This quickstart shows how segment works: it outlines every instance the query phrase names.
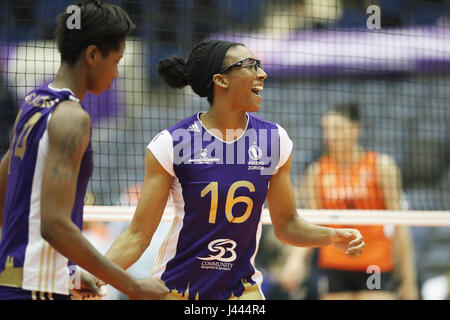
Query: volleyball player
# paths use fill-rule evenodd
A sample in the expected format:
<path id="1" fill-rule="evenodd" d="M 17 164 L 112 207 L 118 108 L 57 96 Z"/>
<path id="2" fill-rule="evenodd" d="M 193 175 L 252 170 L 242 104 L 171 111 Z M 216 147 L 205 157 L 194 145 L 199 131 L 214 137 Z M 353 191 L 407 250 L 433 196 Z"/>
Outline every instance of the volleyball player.
<path id="1" fill-rule="evenodd" d="M 361 130 L 359 125 L 360 117 L 359 105 L 352 103 L 339 105 L 322 117 L 323 138 L 327 153 L 308 168 L 306 180 L 307 197 L 310 209 L 319 209 L 402 210 L 401 174 L 395 162 L 390 156 L 364 149 L 359 142 Z M 408 227 L 375 225 L 376 226 L 356 226 L 362 233 L 366 246 L 365 252 L 355 259 L 351 259 L 331 247 L 319 248 L 318 264 L 320 276 L 319 291 L 322 299 L 397 299 L 395 291 L 394 266 L 400 277 L 399 297 L 405 299 L 418 299 L 418 292 L 416 281 L 413 246 Z"/>
<path id="2" fill-rule="evenodd" d="M 160 133 L 149 143 L 146 153 L 146 170 L 141 195 L 132 222 L 113 244 L 105 256 L 126 269 L 137 261 L 149 244 L 161 218 L 170 193 L 173 202 L 175 217 L 167 238 L 161 246 L 160 253 L 152 273 L 163 280 L 170 290 L 169 299 L 260 299 L 264 296 L 261 290 L 262 274 L 255 269 L 254 262 L 261 233 L 261 214 L 263 203 L 267 200 L 276 236 L 282 241 L 297 246 L 320 246 L 331 245 L 343 251 L 349 256 L 358 256 L 364 248 L 364 242 L 358 229 L 335 229 L 317 226 L 307 222 L 297 214 L 290 177 L 292 143 L 284 129 L 276 124 L 251 114 L 259 109 L 262 99 L 261 92 L 267 75 L 253 53 L 245 45 L 212 39 L 200 43 L 193 48 L 187 61 L 180 57 L 170 57 L 160 61 L 158 70 L 160 75 L 171 88 L 182 88 L 189 85 L 198 96 L 207 98 L 211 105 L 208 111 L 192 115 Z"/>
<path id="3" fill-rule="evenodd" d="M 87 91 L 98 94 L 107 89 L 118 75 L 117 65 L 122 57 L 127 36 L 134 26 L 125 11 L 117 6 L 87 0 L 77 4 L 80 9 L 81 29 L 69 29 L 66 23 L 70 14 L 63 13 L 59 16 L 56 40 L 61 56 L 61 65 L 52 83 L 37 87 L 26 96 L 17 116 L 10 147 L 0 164 L 0 225 L 2 229 L 2 237 L 0 245 L 0 299 L 69 299 L 70 271 L 74 271 L 73 264 L 77 265 L 122 291 L 130 298 L 162 298 L 167 290 L 159 279 L 136 280 L 117 266 L 102 256 L 82 235 L 81 230 L 84 199 L 89 178 L 93 169 L 91 139 L 91 118 L 81 103 Z M 79 290 L 85 289 L 95 295 L 100 291 L 93 276 L 83 272 Z"/>

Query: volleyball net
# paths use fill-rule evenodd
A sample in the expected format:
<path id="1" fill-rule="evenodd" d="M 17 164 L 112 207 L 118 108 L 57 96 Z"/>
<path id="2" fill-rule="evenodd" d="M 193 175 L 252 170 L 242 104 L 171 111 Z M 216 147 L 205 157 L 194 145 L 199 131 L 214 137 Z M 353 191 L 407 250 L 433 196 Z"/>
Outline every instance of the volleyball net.
<path id="1" fill-rule="evenodd" d="M 210 109 L 207 101 L 196 96 L 188 86 L 182 90 L 169 89 L 157 76 L 157 63 L 161 58 L 172 55 L 187 56 L 194 43 L 205 39 L 218 38 L 244 43 L 260 59 L 267 74 L 259 115 L 284 127 L 294 143 L 292 173 L 293 186 L 298 190 L 308 167 L 324 153 L 321 125 L 324 115 L 338 104 L 356 102 L 360 107 L 361 144 L 364 148 L 391 156 L 400 168 L 404 194 L 410 210 L 450 210 L 450 135 L 448 127 L 450 116 L 450 31 L 447 6 L 441 2 L 407 1 L 408 6 L 396 1 L 374 1 L 372 9 L 360 1 L 337 0 L 317 1 L 278 1 L 260 0 L 238 1 L 193 0 L 145 1 L 117 0 L 109 2 L 121 5 L 130 15 L 137 27 L 127 42 L 125 54 L 119 66 L 119 77 L 109 90 L 98 96 L 87 93 L 83 103 L 91 115 L 93 127 L 92 136 L 95 170 L 89 186 L 87 204 L 102 206 L 132 206 L 144 174 L 145 147 L 156 134 L 180 120 L 197 112 Z M 68 0 L 1 1 L 0 61 L 1 87 L 0 153 L 5 153 L 18 107 L 27 93 L 36 86 L 52 80 L 60 62 L 53 38 L 57 15 L 73 2 Z M 298 208 L 308 208 L 301 191 L 297 193 Z"/>
<path id="2" fill-rule="evenodd" d="M 448 211 L 401 211 L 379 210 L 322 210 L 298 209 L 297 213 L 303 218 L 312 223 L 322 225 L 377 225 L 381 224 L 435 227 L 450 227 L 450 215 Z M 132 218 L 136 208 L 135 206 L 85 206 L 84 221 L 107 221 L 130 222 Z M 173 208 L 167 207 L 162 216 L 161 223 L 172 222 L 175 215 Z M 272 223 L 268 209 L 263 209 L 261 220 L 262 224 L 269 225 Z"/>

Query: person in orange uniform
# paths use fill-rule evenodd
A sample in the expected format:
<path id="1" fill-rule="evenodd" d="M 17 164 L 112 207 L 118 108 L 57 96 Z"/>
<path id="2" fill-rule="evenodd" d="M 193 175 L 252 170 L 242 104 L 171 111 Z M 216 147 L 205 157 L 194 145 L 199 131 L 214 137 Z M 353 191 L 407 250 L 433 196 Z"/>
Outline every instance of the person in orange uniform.
<path id="1" fill-rule="evenodd" d="M 322 117 L 322 132 L 325 146 L 327 150 L 326 154 L 308 168 L 306 176 L 306 195 L 309 208 L 318 209 L 402 210 L 402 201 L 401 174 L 395 162 L 390 156 L 372 151 L 365 151 L 360 144 L 359 107 L 353 103 L 340 105 Z M 397 299 L 418 299 L 413 248 L 408 226 L 398 226 L 368 225 L 356 227 L 361 231 L 366 243 L 366 251 L 356 259 L 350 259 L 331 247 L 320 248 L 318 256 L 319 278 L 319 294 L 321 299 Z M 394 267 L 400 276 L 398 296 L 394 290 L 393 279 Z M 299 257 L 305 255 L 294 251 L 293 256 Z M 286 269 L 293 269 L 286 265 Z"/>

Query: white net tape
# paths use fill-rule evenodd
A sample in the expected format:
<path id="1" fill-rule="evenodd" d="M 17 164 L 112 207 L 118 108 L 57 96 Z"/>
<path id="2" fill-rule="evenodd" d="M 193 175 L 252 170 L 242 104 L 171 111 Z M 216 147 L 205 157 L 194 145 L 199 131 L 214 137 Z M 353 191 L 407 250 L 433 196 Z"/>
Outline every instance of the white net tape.
<path id="1" fill-rule="evenodd" d="M 388 224 L 418 226 L 450 226 L 450 211 L 399 211 L 377 210 L 320 210 L 298 209 L 298 214 L 305 219 L 312 223 L 324 225 L 327 224 L 352 225 L 383 225 Z M 85 206 L 84 211 L 84 221 L 120 221 L 127 222 L 131 221 L 133 215 L 136 207 L 132 206 Z M 162 218 L 162 222 L 171 222 L 174 216 L 174 211 L 172 207 L 167 207 Z M 268 209 L 263 209 L 262 214 L 262 224 L 271 224 L 271 221 Z"/>

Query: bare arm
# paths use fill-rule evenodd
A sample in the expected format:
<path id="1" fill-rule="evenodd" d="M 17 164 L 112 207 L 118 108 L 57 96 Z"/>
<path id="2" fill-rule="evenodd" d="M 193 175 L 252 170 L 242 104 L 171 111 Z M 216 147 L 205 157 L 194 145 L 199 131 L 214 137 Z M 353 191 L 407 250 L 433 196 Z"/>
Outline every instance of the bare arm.
<path id="1" fill-rule="evenodd" d="M 291 155 L 285 165 L 271 178 L 267 199 L 270 214 L 275 233 L 277 237 L 281 241 L 295 246 L 310 247 L 316 247 L 329 245 L 333 245 L 351 256 L 358 256 L 362 251 L 364 244 L 361 234 L 356 229 L 336 229 L 314 225 L 306 221 L 297 214 L 292 185 L 290 178 L 290 172 L 292 157 Z"/>
<path id="2" fill-rule="evenodd" d="M 5 154 L 0 163 L 0 238 L 1 236 L 1 228 L 3 224 L 3 217 L 4 209 L 6 194 L 6 189 L 7 181 L 8 169 L 10 158 L 11 151 L 9 149 L 8 152 Z"/>
<path id="3" fill-rule="evenodd" d="M 414 255 L 414 250 L 409 227 L 400 225 L 396 226 L 394 240 L 394 253 L 398 260 L 399 267 L 402 280 L 400 291 L 401 296 L 408 299 L 418 299 L 418 291 L 416 283 L 416 277 Z M 390 156 L 382 155 L 378 164 L 378 181 L 380 181 L 382 188 L 387 210 L 401 210 L 401 197 L 402 193 L 401 178 L 401 173 L 394 160 Z"/>
<path id="4" fill-rule="evenodd" d="M 302 218 L 297 214 L 292 185 L 289 176 L 292 159 L 291 156 L 285 165 L 271 178 L 267 198 L 268 206 L 275 234 L 280 241 L 296 246 L 313 247 L 327 245 L 331 244 L 332 230 L 329 228 L 313 225 Z"/>
<path id="5" fill-rule="evenodd" d="M 402 192 L 401 179 L 401 175 L 400 171 L 395 162 L 392 158 L 386 155 L 381 155 L 379 160 L 377 169 L 378 179 L 380 182 L 383 191 L 383 195 L 385 202 L 387 210 L 401 210 L 401 196 Z"/>
<path id="6" fill-rule="evenodd" d="M 135 213 L 129 226 L 118 238 L 113 244 L 106 254 L 107 258 L 116 263 L 122 268 L 127 269 L 139 259 L 150 243 L 154 233 L 158 226 L 165 208 L 173 178 L 159 163 L 152 153 L 147 148 L 146 155 L 146 171 L 141 193 Z"/>
<path id="7" fill-rule="evenodd" d="M 280 281 L 284 288 L 289 291 L 297 289 L 300 283 L 306 275 L 306 268 L 307 270 L 306 261 L 307 257 L 311 254 L 312 250 L 311 248 L 294 247 L 289 247 L 289 253 L 283 268 L 281 269 L 280 276 Z M 306 174 L 300 181 L 298 189 L 301 198 L 304 199 L 304 203 L 307 208 L 314 209 L 320 208 L 320 199 L 316 197 L 316 183 L 315 179 L 317 167 L 315 163 L 308 167 Z"/>
<path id="8" fill-rule="evenodd" d="M 138 282 L 116 265 L 104 258 L 87 240 L 71 219 L 71 215 L 74 203 L 79 170 L 82 157 L 88 145 L 90 137 L 90 119 L 88 115 L 76 102 L 66 101 L 60 104 L 53 114 L 48 127 L 49 143 L 49 149 L 43 174 L 41 201 L 41 235 L 54 248 L 76 264 L 101 279 L 109 283 L 132 298 L 137 297 L 142 292 Z"/>

